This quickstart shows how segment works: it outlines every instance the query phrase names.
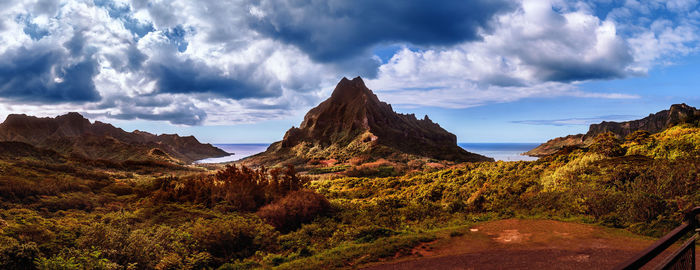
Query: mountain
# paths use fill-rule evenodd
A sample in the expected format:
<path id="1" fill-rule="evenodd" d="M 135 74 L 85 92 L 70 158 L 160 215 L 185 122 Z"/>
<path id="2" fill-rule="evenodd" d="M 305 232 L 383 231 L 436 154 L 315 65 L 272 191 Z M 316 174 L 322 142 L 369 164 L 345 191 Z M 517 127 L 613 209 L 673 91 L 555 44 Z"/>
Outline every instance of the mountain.
<path id="1" fill-rule="evenodd" d="M 610 122 L 604 121 L 598 124 L 592 124 L 586 134 L 571 135 L 564 137 L 555 138 L 525 153 L 530 156 L 544 156 L 552 154 L 567 146 L 587 146 L 592 143 L 597 135 L 607 132 L 613 132 L 618 138 L 623 138 L 632 133 L 639 130 L 643 130 L 653 134 L 663 131 L 669 127 L 683 123 L 691 123 L 700 120 L 700 110 L 685 104 L 674 104 L 667 110 L 661 111 L 638 120 L 622 122 Z"/>
<path id="2" fill-rule="evenodd" d="M 0 141 L 12 141 L 26 143 L 40 148 L 49 149 L 62 154 L 79 156 L 91 159 L 102 159 L 114 161 L 135 160 L 160 160 L 187 163 L 206 158 L 228 156 L 226 152 L 209 144 L 202 144 L 193 136 L 182 137 L 168 134 L 158 135 L 140 131 L 128 132 L 109 124 L 97 121 L 93 123 L 78 113 L 72 112 L 55 118 L 41 118 L 19 114 L 10 114 L 0 126 Z"/>
<path id="3" fill-rule="evenodd" d="M 493 161 L 493 159 L 466 151 L 457 145 L 456 136 L 440 127 L 426 116 L 423 120 L 416 119 L 415 114 L 396 114 L 390 105 L 379 100 L 373 92 L 367 88 L 361 78 L 357 77 L 351 80 L 344 78 L 338 83 L 330 98 L 324 101 L 307 113 L 299 128 L 293 127 L 286 132 L 282 141 L 274 143 L 265 152 L 249 158 L 247 162 L 260 164 L 299 163 L 314 159 L 336 159 L 342 162 L 354 157 L 363 156 L 396 159 L 410 155 L 450 161 Z"/>

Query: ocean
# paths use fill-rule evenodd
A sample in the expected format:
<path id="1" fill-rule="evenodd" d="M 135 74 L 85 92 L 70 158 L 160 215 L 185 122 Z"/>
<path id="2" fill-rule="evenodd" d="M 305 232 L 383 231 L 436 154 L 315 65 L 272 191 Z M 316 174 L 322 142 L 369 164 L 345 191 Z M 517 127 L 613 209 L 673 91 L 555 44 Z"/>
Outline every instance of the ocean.
<path id="1" fill-rule="evenodd" d="M 525 156 L 520 154 L 538 146 L 538 143 L 458 143 L 459 146 L 471 152 L 476 153 L 493 158 L 497 160 L 508 161 L 518 161 L 522 160 L 529 161 L 535 160 L 538 158 Z M 265 151 L 270 144 L 213 144 L 217 147 L 234 155 L 224 157 L 199 160 L 195 163 L 219 163 L 235 161 L 264 151 Z"/>
<path id="2" fill-rule="evenodd" d="M 233 153 L 233 155 L 228 156 L 224 157 L 203 159 L 195 162 L 197 163 L 219 163 L 235 161 L 258 153 L 265 151 L 270 144 L 212 144 L 215 146 L 229 153 Z"/>
<path id="3" fill-rule="evenodd" d="M 471 152 L 494 158 L 495 160 L 508 161 L 532 161 L 538 158 L 521 155 L 526 152 L 540 145 L 540 143 L 458 143 L 459 146 L 470 152 Z"/>

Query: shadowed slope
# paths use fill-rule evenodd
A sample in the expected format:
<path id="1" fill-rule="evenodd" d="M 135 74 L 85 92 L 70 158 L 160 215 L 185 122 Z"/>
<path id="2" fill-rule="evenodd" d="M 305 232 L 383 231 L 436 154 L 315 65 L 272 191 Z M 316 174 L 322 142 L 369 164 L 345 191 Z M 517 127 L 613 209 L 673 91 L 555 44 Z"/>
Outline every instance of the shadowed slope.
<path id="1" fill-rule="evenodd" d="M 97 121 L 93 123 L 78 113 L 73 112 L 54 118 L 39 118 L 31 116 L 12 114 L 0 125 L 0 141 L 14 141 L 27 143 L 42 148 L 50 149 L 68 155 L 76 155 L 92 159 L 102 159 L 115 161 L 155 159 L 159 160 L 189 162 L 205 158 L 226 156 L 228 153 L 209 144 L 202 144 L 192 136 L 183 137 L 168 134 L 156 135 L 140 131 L 128 132 L 108 124 Z"/>

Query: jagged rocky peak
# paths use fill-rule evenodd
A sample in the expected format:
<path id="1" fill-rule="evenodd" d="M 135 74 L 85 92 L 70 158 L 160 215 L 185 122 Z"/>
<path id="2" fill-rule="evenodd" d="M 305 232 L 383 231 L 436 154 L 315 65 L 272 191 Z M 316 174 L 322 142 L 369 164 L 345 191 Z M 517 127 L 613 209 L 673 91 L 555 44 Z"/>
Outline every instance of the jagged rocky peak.
<path id="1" fill-rule="evenodd" d="M 316 158 L 334 158 L 349 157 L 360 154 L 382 157 L 398 154 L 408 154 L 445 160 L 466 161 L 488 161 L 492 159 L 465 151 L 456 144 L 456 136 L 443 129 L 426 116 L 420 120 L 413 114 L 399 114 L 393 111 L 391 105 L 381 101 L 365 84 L 361 77 L 357 77 L 351 80 L 344 78 L 337 84 L 331 96 L 306 114 L 299 128 L 293 127 L 287 131 L 282 141 L 274 144 L 265 153 L 255 158 L 264 159 L 274 156 L 284 156 L 284 152 L 295 152 L 295 158 L 305 159 Z M 299 150 L 307 146 L 312 152 Z"/>
<path id="2" fill-rule="evenodd" d="M 330 98 L 332 101 L 342 102 L 354 99 L 368 94 L 373 95 L 371 91 L 366 86 L 360 76 L 350 80 L 345 77 L 343 77 L 336 87 Z"/>

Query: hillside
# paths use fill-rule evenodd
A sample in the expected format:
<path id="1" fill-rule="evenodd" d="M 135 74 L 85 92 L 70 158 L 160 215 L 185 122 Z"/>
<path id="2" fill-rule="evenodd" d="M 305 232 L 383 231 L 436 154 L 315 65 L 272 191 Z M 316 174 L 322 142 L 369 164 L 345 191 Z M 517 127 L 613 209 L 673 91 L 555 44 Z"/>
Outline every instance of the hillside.
<path id="1" fill-rule="evenodd" d="M 659 237 L 681 223 L 684 211 L 700 204 L 700 129 L 697 124 L 678 124 L 657 133 L 610 141 L 597 139 L 587 148 L 572 148 L 532 161 L 504 162 L 469 162 L 441 168 L 424 167 L 409 173 L 385 176 L 300 175 L 292 168 L 253 169 L 239 166 L 204 165 L 180 166 L 162 162 L 112 162 L 80 159 L 20 142 L 0 142 L 0 269 L 316 269 L 361 268 L 371 262 L 386 261 L 424 251 L 440 253 L 441 242 L 450 248 L 469 246 L 469 263 L 488 262 L 514 253 L 518 265 L 536 267 L 565 256 L 563 265 L 570 265 L 570 258 L 590 257 L 590 263 L 611 256 L 626 256 L 632 251 L 631 242 L 625 240 L 614 246 L 601 244 L 602 226 L 623 229 L 631 233 Z M 513 218 L 535 220 L 531 225 L 513 227 Z M 493 245 L 505 232 L 511 246 Z M 607 246 L 627 253 L 600 253 Z M 537 220 L 567 220 L 567 225 Z M 523 236 L 518 243 L 512 236 Z M 542 250 L 554 256 L 542 256 Z M 592 234 L 590 228 L 601 229 Z M 642 242 L 635 249 L 646 247 Z M 583 228 L 571 231 L 565 228 Z"/>
<path id="2" fill-rule="evenodd" d="M 549 141 L 525 153 L 526 155 L 539 157 L 552 154 L 561 149 L 568 146 L 581 147 L 590 145 L 599 134 L 611 132 L 619 138 L 624 138 L 636 131 L 645 131 L 651 134 L 660 132 L 672 126 L 684 123 L 691 123 L 700 120 L 700 110 L 685 104 L 674 104 L 668 110 L 664 110 L 648 116 L 642 119 L 623 122 L 610 122 L 604 121 L 598 124 L 592 124 L 586 134 L 579 134 L 556 138 Z"/>
<path id="3" fill-rule="evenodd" d="M 265 152 L 247 159 L 247 163 L 270 165 L 282 163 L 299 164 L 315 159 L 320 160 L 335 159 L 342 163 L 352 158 L 364 157 L 370 159 L 385 158 L 391 160 L 409 160 L 409 157 L 420 157 L 461 162 L 468 161 L 493 161 L 493 159 L 466 151 L 457 145 L 456 136 L 430 120 L 427 116 L 419 120 L 412 114 L 399 114 L 393 111 L 392 106 L 379 100 L 373 92 L 367 88 L 361 78 L 357 77 L 351 80 L 344 78 L 338 83 L 330 98 L 324 101 L 307 113 L 299 128 L 293 127 L 286 132 L 282 141 L 274 143 Z"/>
<path id="4" fill-rule="evenodd" d="M 230 154 L 209 144 L 202 144 L 192 136 L 183 137 L 168 134 L 156 135 L 141 131 L 127 132 L 109 124 L 97 121 L 92 123 L 81 115 L 73 112 L 53 118 L 39 118 L 31 116 L 14 114 L 9 115 L 4 122 L 0 124 L 0 141 L 13 141 L 26 143 L 41 148 L 50 149 L 65 155 L 74 155 L 90 159 L 101 159 L 113 161 L 136 160 L 158 160 L 189 163 L 200 159 L 225 156 Z"/>

